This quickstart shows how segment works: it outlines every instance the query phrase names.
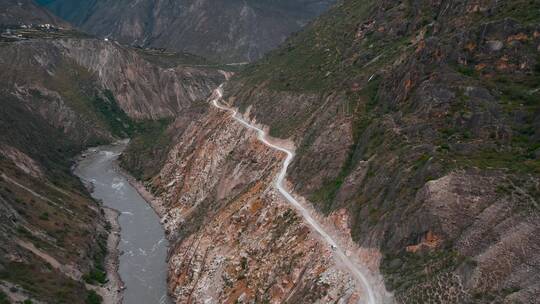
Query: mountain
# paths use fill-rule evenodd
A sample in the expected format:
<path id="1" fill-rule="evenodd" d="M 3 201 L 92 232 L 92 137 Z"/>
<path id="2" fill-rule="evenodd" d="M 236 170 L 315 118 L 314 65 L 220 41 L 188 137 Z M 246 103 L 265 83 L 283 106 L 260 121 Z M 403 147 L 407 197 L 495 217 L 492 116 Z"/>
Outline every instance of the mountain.
<path id="1" fill-rule="evenodd" d="M 2 26 L 0 40 L 0 254 L 0 302 L 32 300 L 48 303 L 99 303 L 98 293 L 106 292 L 94 284 L 104 279 L 104 244 L 110 229 L 101 206 L 69 171 L 75 156 L 87 147 L 131 136 L 132 140 L 120 162 L 154 197 L 151 202 L 162 219 L 170 245 L 167 287 L 174 303 L 537 303 L 540 287 L 540 5 L 537 1 L 437 0 L 342 0 L 268 54 L 234 74 L 214 69 L 201 57 L 155 49 L 129 47 L 67 28 Z M 148 29 L 197 19 L 198 30 L 216 22 L 222 28 L 205 41 L 223 37 L 237 45 L 246 45 L 245 34 L 239 36 L 227 26 L 250 20 L 252 11 L 267 17 L 267 12 L 296 12 L 314 2 L 259 1 L 255 2 L 189 2 L 187 16 L 177 2 L 89 1 L 58 5 L 85 22 L 101 16 L 105 26 L 122 25 L 116 35 L 135 33 L 143 38 Z M 217 59 L 242 59 L 234 47 Z M 285 20 L 264 30 L 288 26 Z M 155 12 L 167 17 L 154 20 Z"/>
<path id="2" fill-rule="evenodd" d="M 156 50 L 134 49 L 87 35 L 69 28 L 59 28 L 57 21 L 51 26 L 39 26 L 43 22 L 51 22 L 56 19 L 43 19 L 43 9 L 22 1 L 18 1 L 25 10 L 20 12 L 16 3 L 7 10 L 11 15 L 1 19 L 0 58 L 0 211 L 0 303 L 8 303 L 29 300 L 39 303 L 99 303 L 99 294 L 110 292 L 96 285 L 105 281 L 107 239 L 111 232 L 111 226 L 102 205 L 91 198 L 88 191 L 71 171 L 76 156 L 87 148 L 160 129 L 192 104 L 205 99 L 225 78 L 223 73 L 214 69 L 190 67 L 188 62 L 195 57 L 179 54 L 164 53 Z M 19 20 L 14 25 L 11 20 Z"/>
<path id="3" fill-rule="evenodd" d="M 149 149 L 164 159 L 160 167 L 139 168 L 147 186 L 162 204 L 164 221 L 172 241 L 169 288 L 178 302 L 218 302 L 353 303 L 367 294 L 346 268 L 335 260 L 335 251 L 273 185 L 286 155 L 258 141 L 256 133 L 244 126 L 250 122 L 269 132 L 273 143 L 296 151 L 287 175 L 287 185 L 301 204 L 312 210 L 314 219 L 346 248 L 347 255 L 364 267 L 367 278 L 380 302 L 415 303 L 536 303 L 540 280 L 540 212 L 538 208 L 540 193 L 540 7 L 536 1 L 389 1 L 345 0 L 287 40 L 282 46 L 240 72 L 225 84 L 222 105 L 237 109 L 246 122 L 242 125 L 224 110 L 200 106 L 192 108 L 188 116 L 180 116 L 161 137 L 170 144 L 168 149 Z M 126 166 L 136 169 L 138 163 L 131 161 L 139 150 L 134 145 L 123 158 Z"/>
<path id="4" fill-rule="evenodd" d="M 68 23 L 62 20 L 47 10 L 38 5 L 34 0 L 0 0 L 0 24 L 12 25 L 28 23 L 33 24 L 53 24 L 59 26 L 69 27 Z"/>
<path id="5" fill-rule="evenodd" d="M 211 1 L 207 0 L 155 1 L 146 0 L 142 1 L 69 0 L 40 1 L 54 13 L 87 32 L 103 37 L 113 38 L 123 43 L 149 47 L 166 48 L 170 50 L 186 51 L 215 60 L 229 62 L 241 62 L 254 60 L 279 44 L 291 33 L 298 30 L 310 20 L 328 8 L 335 0 L 296 0 L 290 1 L 248 0 L 225 0 Z"/>

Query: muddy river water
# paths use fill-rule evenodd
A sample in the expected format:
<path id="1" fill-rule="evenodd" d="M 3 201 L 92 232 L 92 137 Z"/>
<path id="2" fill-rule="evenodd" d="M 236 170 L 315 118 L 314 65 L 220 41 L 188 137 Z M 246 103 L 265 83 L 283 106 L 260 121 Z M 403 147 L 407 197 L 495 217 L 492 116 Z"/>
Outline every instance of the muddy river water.
<path id="1" fill-rule="evenodd" d="M 119 222 L 121 229 L 121 239 L 119 245 L 120 256 L 119 261 L 119 274 L 126 288 L 123 295 L 123 304 L 166 304 L 170 303 L 167 293 L 167 267 L 166 260 L 168 245 L 163 228 L 160 223 L 160 219 L 151 207 L 121 173 L 115 169 L 115 163 L 127 144 L 122 143 L 99 147 L 88 150 L 81 159 L 74 172 L 84 181 L 93 185 L 92 194 L 94 198 L 102 201 L 105 206 L 116 210 L 120 213 Z"/>

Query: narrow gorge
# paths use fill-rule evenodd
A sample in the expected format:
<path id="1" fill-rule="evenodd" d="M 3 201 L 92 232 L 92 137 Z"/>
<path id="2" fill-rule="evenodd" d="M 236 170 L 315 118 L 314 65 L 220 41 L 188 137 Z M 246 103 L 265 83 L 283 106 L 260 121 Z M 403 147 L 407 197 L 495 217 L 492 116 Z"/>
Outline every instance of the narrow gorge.
<path id="1" fill-rule="evenodd" d="M 0 303 L 119 304 L 173 303 L 182 304 L 334 303 L 339 304 L 442 303 L 446 304 L 537 303 L 540 292 L 540 8 L 538 1 L 444 0 L 350 0 L 232 1 L 184 0 L 178 1 L 0 0 Z"/>

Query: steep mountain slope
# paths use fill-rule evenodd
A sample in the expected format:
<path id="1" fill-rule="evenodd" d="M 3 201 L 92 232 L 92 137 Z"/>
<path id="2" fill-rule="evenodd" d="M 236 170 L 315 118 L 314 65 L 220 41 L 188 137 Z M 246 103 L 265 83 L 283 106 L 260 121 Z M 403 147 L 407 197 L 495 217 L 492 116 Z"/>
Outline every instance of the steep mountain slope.
<path id="1" fill-rule="evenodd" d="M 146 185 L 156 196 L 166 229 L 173 245 L 169 262 L 169 289 L 176 303 L 271 303 L 275 302 L 296 303 L 332 303 L 339 300 L 343 303 L 356 303 L 364 296 L 364 287 L 333 257 L 334 251 L 311 228 L 281 196 L 273 186 L 272 181 L 279 170 L 284 156 L 260 143 L 252 132 L 230 118 L 226 112 L 215 110 L 208 111 L 208 105 L 202 105 L 185 112 L 166 132 L 172 139 L 171 149 L 163 152 L 161 143 L 154 151 L 159 155 L 165 153 L 164 166 L 147 181 Z M 352 244 L 343 243 L 349 252 L 354 252 L 369 258 L 374 253 L 369 250 L 360 251 Z M 122 157 L 129 160 L 133 155 L 129 153 Z"/>
<path id="2" fill-rule="evenodd" d="M 377 269 L 382 273 L 385 285 L 399 303 L 536 303 L 538 295 L 540 268 L 539 246 L 540 148 L 540 15 L 537 1 L 369 1 L 345 0 L 283 45 L 239 74 L 225 86 L 225 103 L 241 110 L 247 119 L 268 127 L 270 134 L 296 145 L 296 156 L 289 171 L 290 188 L 321 212 L 320 221 L 331 227 L 348 247 L 350 255 L 369 267 L 377 283 Z M 174 126 L 163 132 L 172 142 L 170 150 L 149 149 L 164 158 L 162 169 L 143 170 L 147 185 L 160 198 L 171 239 L 178 242 L 171 255 L 170 288 L 180 304 L 187 299 L 194 302 L 259 301 L 305 302 L 352 301 L 361 294 L 341 293 L 347 273 L 332 261 L 330 251 L 276 192 L 271 182 L 283 158 L 258 142 L 255 136 L 223 114 L 200 106 L 181 114 L 194 120 L 176 119 Z"/>
<path id="3" fill-rule="evenodd" d="M 125 43 L 186 51 L 216 60 L 230 62 L 249 61 L 259 58 L 267 51 L 277 46 L 291 33 L 299 29 L 312 18 L 318 15 L 334 2 L 333 0 L 296 0 L 292 1 L 230 0 L 209 1 L 205 0 L 159 1 L 128 1 L 84 0 L 78 1 L 55 0 L 41 2 L 53 12 L 84 30 L 105 37 L 111 37 Z"/>
<path id="4" fill-rule="evenodd" d="M 86 189 L 71 172 L 74 157 L 85 148 L 138 134 L 144 134 L 171 121 L 172 117 L 197 100 L 205 98 L 225 78 L 219 71 L 190 68 L 186 66 L 160 67 L 152 64 L 141 56 L 141 52 L 70 30 L 39 28 L 19 28 L 15 26 L 6 31 L 0 39 L 0 98 L 2 105 L 0 115 L 0 234 L 0 296 L 15 301 L 30 299 L 39 303 L 99 303 L 98 293 L 108 291 L 87 284 L 103 283 L 106 278 L 103 272 L 107 237 L 111 228 L 104 218 L 104 211 L 100 204 L 91 199 Z M 158 54 L 146 54 L 147 59 Z"/>
<path id="5" fill-rule="evenodd" d="M 400 302 L 408 303 L 441 300 L 448 303 L 505 301 L 534 302 L 538 294 L 539 257 L 536 252 L 540 244 L 538 218 L 540 159 L 540 94 L 540 16 L 538 2 L 447 1 L 377 2 L 345 1 L 306 30 L 289 40 L 286 45 L 250 68 L 227 87 L 230 104 L 237 106 L 258 122 L 270 126 L 271 135 L 293 139 L 297 144 L 297 157 L 289 175 L 295 191 L 309 199 L 321 211 L 330 214 L 346 210 L 354 240 L 364 247 L 380 247 L 383 253 L 381 267 L 388 287 Z"/>
<path id="6" fill-rule="evenodd" d="M 71 175 L 69 158 L 82 149 L 82 144 L 76 143 L 66 138 L 64 133 L 53 126 L 43 117 L 38 114 L 30 112 L 17 98 L 3 96 L 0 117 L 0 197 L 1 220 L 0 225 L 0 288 L 2 295 L 9 294 L 8 298 L 21 300 L 30 299 L 44 302 L 67 303 L 84 303 L 87 299 L 97 297 L 83 284 L 83 276 L 92 273 L 98 275 L 103 269 L 103 259 L 106 252 L 107 224 L 100 212 L 100 206 L 90 198 L 87 192 L 77 179 Z"/>

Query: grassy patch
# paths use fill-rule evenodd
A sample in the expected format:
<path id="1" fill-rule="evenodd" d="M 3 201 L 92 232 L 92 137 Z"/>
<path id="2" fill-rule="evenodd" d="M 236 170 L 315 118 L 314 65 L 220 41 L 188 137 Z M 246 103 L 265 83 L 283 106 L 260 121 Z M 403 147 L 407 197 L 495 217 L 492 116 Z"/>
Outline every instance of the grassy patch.
<path id="1" fill-rule="evenodd" d="M 489 21 L 500 20 L 507 18 L 511 18 L 525 24 L 537 24 L 540 19 L 540 2 L 533 0 L 515 0 L 511 1 L 507 1 L 501 2 L 497 5 L 497 13 L 491 15 L 488 19 Z"/>
<path id="2" fill-rule="evenodd" d="M 91 99 L 91 103 L 94 109 L 94 111 L 100 115 L 100 119 L 106 124 L 108 130 L 115 136 L 124 138 L 133 135 L 137 128 L 136 124 L 120 107 L 117 103 L 111 91 L 107 90 L 103 92 L 103 96 L 95 96 Z"/>
<path id="3" fill-rule="evenodd" d="M 540 174 L 540 160 L 535 159 L 531 159 L 529 154 L 518 150 L 512 150 L 498 151 L 494 149 L 485 149 L 470 155 L 456 155 L 455 158 L 458 164 L 465 166 L 472 166 L 484 169 L 505 169 L 515 173 L 523 173 Z"/>
<path id="4" fill-rule="evenodd" d="M 49 220 L 49 213 L 47 212 L 43 212 L 39 217 L 40 220 L 47 221 Z"/>
<path id="5" fill-rule="evenodd" d="M 357 1 L 334 7 L 322 18 L 315 21 L 312 26 L 292 36 L 281 48 L 270 53 L 261 60 L 245 69 L 241 77 L 247 80 L 252 84 L 268 82 L 271 89 L 283 91 L 323 91 L 329 88 L 333 88 L 347 77 L 345 76 L 360 67 L 354 64 L 344 64 L 350 55 L 347 51 L 355 41 L 355 30 L 358 25 L 358 21 L 366 18 L 371 10 L 375 1 Z"/>
<path id="6" fill-rule="evenodd" d="M 465 76 L 472 77 L 478 76 L 476 70 L 472 67 L 461 65 L 457 65 L 456 67 L 456 71 Z"/>
<path id="7" fill-rule="evenodd" d="M 381 271 L 385 276 L 391 290 L 405 290 L 415 285 L 425 282 L 443 272 L 450 272 L 454 270 L 462 263 L 468 261 L 466 258 L 453 251 L 447 250 L 440 250 L 432 252 L 426 252 L 412 253 L 404 251 L 396 255 L 389 254 L 385 254 L 381 263 Z"/>
<path id="8" fill-rule="evenodd" d="M 0 279 L 8 281 L 19 285 L 25 290 L 29 292 L 34 298 L 38 298 L 44 301 L 52 303 L 61 303 L 70 304 L 83 303 L 80 296 L 87 293 L 84 287 L 80 282 L 74 281 L 57 272 L 53 271 L 40 261 L 34 260 L 32 264 L 28 264 L 12 262 L 4 265 L 5 269 L 0 274 Z"/>
<path id="9" fill-rule="evenodd" d="M 310 197 L 310 201 L 316 203 L 323 212 L 331 212 L 333 209 L 333 202 L 346 177 L 348 176 L 361 158 L 365 158 L 374 153 L 382 143 L 384 139 L 382 135 L 376 131 L 372 133 L 368 141 L 368 145 L 364 150 L 363 156 L 356 153 L 359 143 L 361 137 L 373 120 L 377 115 L 375 108 L 379 102 L 379 97 L 380 79 L 374 78 L 359 94 L 352 94 L 349 98 L 355 100 L 360 100 L 359 102 L 355 101 L 353 105 L 357 108 L 353 123 L 353 143 L 349 150 L 348 156 L 337 177 L 325 182 L 322 187 L 313 193 Z"/>

